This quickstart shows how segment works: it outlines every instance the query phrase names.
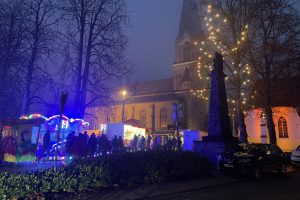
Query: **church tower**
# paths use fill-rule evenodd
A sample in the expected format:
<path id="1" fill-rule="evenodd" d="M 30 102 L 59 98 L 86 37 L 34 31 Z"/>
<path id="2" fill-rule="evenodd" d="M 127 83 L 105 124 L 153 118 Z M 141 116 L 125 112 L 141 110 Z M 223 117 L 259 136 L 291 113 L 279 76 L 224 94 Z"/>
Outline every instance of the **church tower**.
<path id="1" fill-rule="evenodd" d="M 200 12 L 199 6 L 196 0 L 183 0 L 179 29 L 176 41 L 175 49 L 176 53 L 175 62 L 173 65 L 174 89 L 176 90 L 189 89 L 185 88 L 184 79 L 187 72 L 190 73 L 191 81 L 197 81 L 196 74 L 193 74 L 194 69 L 195 70 L 197 62 L 197 57 L 198 52 L 196 47 L 194 44 L 195 41 L 202 41 L 204 38 L 204 32 L 202 28 Z"/>
<path id="2" fill-rule="evenodd" d="M 200 86 L 201 82 L 197 74 L 197 60 L 199 53 L 198 49 L 194 43 L 197 41 L 201 41 L 205 40 L 205 34 L 202 27 L 201 13 L 201 9 L 199 4 L 197 0 L 183 0 L 182 7 L 181 15 L 178 34 L 175 43 L 175 48 L 176 54 L 175 61 L 173 65 L 173 87 L 176 93 L 179 94 L 181 100 L 184 106 L 184 116 L 185 120 L 186 128 L 190 129 L 199 130 L 207 130 L 207 117 L 208 103 L 201 99 L 196 98 L 191 96 L 189 91 L 192 89 L 197 90 Z"/>

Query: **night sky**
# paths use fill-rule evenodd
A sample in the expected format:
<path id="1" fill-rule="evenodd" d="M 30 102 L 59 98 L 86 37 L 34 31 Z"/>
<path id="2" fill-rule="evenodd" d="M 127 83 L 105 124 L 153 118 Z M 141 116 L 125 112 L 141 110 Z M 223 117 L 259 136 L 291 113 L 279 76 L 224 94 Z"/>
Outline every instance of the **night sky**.
<path id="1" fill-rule="evenodd" d="M 126 32 L 129 40 L 127 52 L 127 57 L 135 67 L 136 71 L 132 78 L 138 81 L 151 80 L 172 77 L 172 65 L 175 57 L 175 41 L 178 31 L 182 0 L 125 0 L 127 1 L 130 18 L 130 26 Z"/>
<path id="2" fill-rule="evenodd" d="M 127 57 L 136 70 L 133 76 L 134 80 L 141 81 L 168 78 L 172 76 L 172 66 L 175 56 L 175 41 L 178 31 L 182 4 L 182 0 L 126 0 L 130 17 L 130 26 L 126 31 L 129 40 L 127 52 Z M 300 8 L 300 1 L 290 0 L 296 3 L 296 7 L 299 12 Z"/>

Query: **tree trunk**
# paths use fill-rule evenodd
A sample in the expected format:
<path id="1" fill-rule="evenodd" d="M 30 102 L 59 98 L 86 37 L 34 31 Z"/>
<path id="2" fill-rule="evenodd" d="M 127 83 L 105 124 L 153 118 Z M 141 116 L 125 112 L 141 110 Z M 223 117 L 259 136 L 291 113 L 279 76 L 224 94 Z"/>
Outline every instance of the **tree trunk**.
<path id="1" fill-rule="evenodd" d="M 31 89 L 32 81 L 34 66 L 36 58 L 37 53 L 38 49 L 37 51 L 38 35 L 37 37 L 38 33 L 36 32 L 34 45 L 29 62 L 27 66 L 27 70 L 25 84 L 23 99 L 22 103 L 21 112 L 22 115 L 28 114 L 29 105 L 29 101 Z"/>
<path id="2" fill-rule="evenodd" d="M 270 140 L 270 144 L 277 144 L 276 134 L 275 127 L 273 119 L 272 110 L 271 106 L 267 106 L 265 110 L 266 114 L 267 126 Z"/>
<path id="3" fill-rule="evenodd" d="M 73 103 L 73 115 L 76 115 L 76 117 L 82 117 L 81 110 L 81 89 L 82 83 L 81 85 L 82 77 L 82 68 L 84 49 L 84 45 L 85 25 L 85 19 L 86 17 L 84 0 L 81 0 L 80 11 L 80 36 L 78 50 L 78 57 L 75 75 L 75 89 Z"/>
<path id="4" fill-rule="evenodd" d="M 237 113 L 239 115 L 237 116 L 238 120 L 238 123 L 240 135 L 240 141 L 243 143 L 248 143 L 248 141 L 247 137 L 248 137 L 246 129 L 245 120 L 244 122 L 245 118 L 243 111 L 242 112 L 241 107 Z"/>

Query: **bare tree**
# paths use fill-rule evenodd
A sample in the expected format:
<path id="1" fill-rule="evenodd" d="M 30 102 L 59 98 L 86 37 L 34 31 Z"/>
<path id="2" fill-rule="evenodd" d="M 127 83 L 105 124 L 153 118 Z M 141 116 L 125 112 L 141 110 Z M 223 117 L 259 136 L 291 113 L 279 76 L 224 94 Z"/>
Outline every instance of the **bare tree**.
<path id="1" fill-rule="evenodd" d="M 73 77 L 72 84 L 73 91 L 71 97 L 73 98 L 72 103 L 72 115 L 79 117 L 83 117 L 85 113 L 85 108 L 90 105 L 99 101 L 104 101 L 109 96 L 108 91 L 114 84 L 114 82 L 126 75 L 130 71 L 126 64 L 124 57 L 124 50 L 127 42 L 122 30 L 127 21 L 127 17 L 126 6 L 124 0 L 66 0 L 63 9 L 66 14 L 67 32 L 64 36 L 65 44 L 66 59 L 68 62 L 68 68 L 65 68 L 65 73 Z"/>
<path id="2" fill-rule="evenodd" d="M 18 72 L 23 62 L 23 53 L 22 49 L 24 44 L 24 36 L 25 28 L 24 24 L 23 11 L 19 0 L 1 0 L 0 3 L 0 70 L 0 118 L 9 117 L 14 117 L 19 114 L 21 103 L 21 98 L 17 96 L 22 92 L 21 90 L 20 77 Z"/>
<path id="3" fill-rule="evenodd" d="M 46 68 L 47 64 L 46 57 L 47 59 L 51 49 L 51 43 L 55 35 L 51 27 L 56 24 L 58 20 L 55 14 L 55 7 L 53 1 L 49 0 L 22 0 L 22 8 L 24 11 L 25 27 L 26 25 L 25 39 L 26 43 L 24 49 L 24 65 L 21 72 L 24 76 L 23 87 L 23 98 L 21 110 L 21 114 L 27 114 L 29 107 L 34 101 L 34 99 L 42 99 L 42 97 L 37 93 L 42 84 L 50 80 L 51 78 L 48 73 Z"/>
<path id="4" fill-rule="evenodd" d="M 274 83 L 279 82 L 278 80 L 287 74 L 290 70 L 291 65 L 289 65 L 290 62 L 294 62 L 299 56 L 299 43 L 300 25 L 299 17 L 289 0 L 258 0 L 259 5 L 256 12 L 255 22 L 251 34 L 255 37 L 249 43 L 249 58 L 257 75 L 263 82 L 262 87 L 259 94 L 264 100 L 263 104 L 265 113 L 266 113 L 267 125 L 271 144 L 276 144 L 276 134 L 273 120 L 272 105 L 273 105 L 272 98 L 273 90 L 275 86 Z"/>

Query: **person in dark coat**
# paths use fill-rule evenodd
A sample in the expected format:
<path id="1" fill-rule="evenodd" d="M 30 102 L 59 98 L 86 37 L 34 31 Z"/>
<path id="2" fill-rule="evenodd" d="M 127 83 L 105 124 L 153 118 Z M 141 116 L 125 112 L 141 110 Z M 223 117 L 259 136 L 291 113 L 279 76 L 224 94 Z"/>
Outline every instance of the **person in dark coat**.
<path id="1" fill-rule="evenodd" d="M 142 136 L 139 138 L 138 145 L 138 149 L 141 151 L 145 151 L 145 147 L 146 145 L 145 142 L 146 144 L 145 138 L 146 137 Z"/>
<path id="2" fill-rule="evenodd" d="M 118 153 L 119 153 L 119 145 L 117 136 L 115 135 L 112 141 L 112 153 L 115 153 L 113 154 Z"/>
<path id="3" fill-rule="evenodd" d="M 70 152 L 72 156 L 76 159 L 80 158 L 81 154 L 80 156 L 79 147 L 79 136 L 74 136 L 73 139 L 73 141 L 70 148 Z"/>
<path id="4" fill-rule="evenodd" d="M 134 137 L 132 141 L 131 140 L 132 151 L 135 152 L 137 151 L 137 148 L 138 138 L 135 134 Z"/>
<path id="5" fill-rule="evenodd" d="M 118 139 L 118 144 L 120 153 L 124 153 L 125 151 L 125 147 L 123 141 L 122 136 L 119 136 Z"/>
<path id="6" fill-rule="evenodd" d="M 72 132 L 68 134 L 70 135 L 67 136 L 66 145 L 66 152 L 68 155 L 72 155 L 71 151 L 71 147 L 74 141 L 75 133 L 75 131 Z"/>
<path id="7" fill-rule="evenodd" d="M 108 140 L 105 134 L 102 134 L 99 139 L 98 143 L 99 147 L 99 150 L 102 155 L 106 155 L 108 151 L 109 153 L 111 149 L 111 148 Z"/>
<path id="8" fill-rule="evenodd" d="M 49 161 L 50 147 L 50 131 L 48 131 L 44 134 L 43 139 L 43 141 L 42 152 L 39 159 L 40 161 L 42 157 L 45 152 L 47 153 L 47 158 Z"/>
<path id="9" fill-rule="evenodd" d="M 146 146 L 146 150 L 150 150 L 151 148 L 151 143 L 152 137 L 149 135 L 148 134 Z"/>
<path id="10" fill-rule="evenodd" d="M 89 156 L 94 156 L 95 150 L 96 152 L 97 145 L 97 141 L 95 133 L 92 133 L 92 134 L 89 139 L 88 142 L 88 146 Z"/>
<path id="11" fill-rule="evenodd" d="M 182 142 L 180 137 L 178 137 L 177 140 L 177 146 L 178 144 L 177 150 L 180 151 L 182 150 Z"/>

